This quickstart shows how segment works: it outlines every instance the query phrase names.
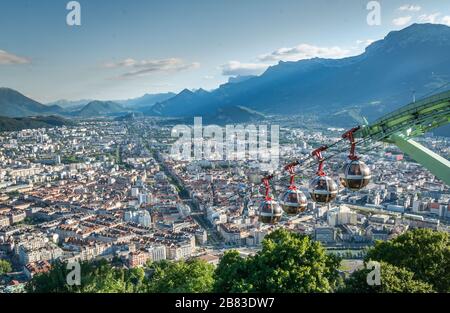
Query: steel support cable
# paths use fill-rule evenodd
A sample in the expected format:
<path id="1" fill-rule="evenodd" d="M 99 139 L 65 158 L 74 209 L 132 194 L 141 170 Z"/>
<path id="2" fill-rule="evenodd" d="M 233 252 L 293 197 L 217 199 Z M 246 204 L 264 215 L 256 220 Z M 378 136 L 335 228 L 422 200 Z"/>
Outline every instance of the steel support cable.
<path id="1" fill-rule="evenodd" d="M 418 101 L 420 101 L 426 98 L 431 95 L 435 94 L 438 90 L 442 89 L 442 88 L 447 86 L 450 85 L 450 82 L 448 82 L 435 89 L 422 96 Z"/>
<path id="2" fill-rule="evenodd" d="M 310 163 L 304 164 L 314 158 L 314 156 L 310 155 L 309 156 L 304 158 L 294 162 L 298 164 L 296 168 L 303 170 L 311 168 L 318 165 L 315 163 Z M 284 172 L 278 174 L 274 174 L 271 181 L 274 185 L 275 182 L 280 182 L 288 177 L 287 176 Z M 342 148 L 336 152 L 324 158 L 323 157 L 323 161 L 327 161 L 344 152 L 349 149 L 348 148 L 347 146 Z M 327 145 L 327 149 L 335 146 L 344 141 L 347 141 L 347 139 L 341 139 L 328 146 Z M 356 145 L 358 145 L 367 141 L 371 140 L 372 139 L 368 137 L 357 142 Z M 300 175 L 295 175 L 296 179 Z"/>
<path id="3" fill-rule="evenodd" d="M 356 142 L 357 147 L 358 146 L 367 142 L 374 141 L 379 141 L 385 139 L 389 137 L 393 134 L 405 128 L 403 124 L 392 129 L 388 132 L 381 135 L 381 137 L 374 139 L 375 135 L 367 137 Z M 298 169 L 302 170 L 309 169 L 317 165 L 316 163 L 312 164 L 311 163 L 305 164 L 314 158 L 313 154 L 308 156 L 295 162 Z M 279 174 L 274 174 L 271 181 L 272 183 L 279 182 L 286 179 L 287 175 L 283 172 Z M 328 156 L 322 160 L 327 161 L 348 150 L 347 146 Z M 334 147 L 346 140 L 347 139 L 340 139 L 334 143 L 327 146 L 327 149 Z M 414 122 L 414 126 L 419 125 L 423 120 L 428 117 L 422 117 L 424 118 L 418 119 Z M 295 175 L 295 178 L 301 177 L 299 175 Z M 384 144 L 383 142 L 380 146 Z M 378 135 L 379 133 L 375 134 Z"/>
<path id="4" fill-rule="evenodd" d="M 375 144 L 361 149 L 359 151 L 363 153 L 364 153 L 371 150 L 377 149 L 382 146 L 386 144 L 387 143 L 382 142 L 382 143 Z M 284 176 L 276 177 L 277 178 L 273 180 L 274 184 L 276 182 L 281 183 L 288 182 L 288 178 L 291 178 L 286 175 L 282 175 Z M 324 161 L 327 161 L 335 157 L 340 154 L 344 153 L 347 149 L 343 149 L 339 151 L 330 155 L 325 158 L 324 157 Z M 298 167 L 303 170 L 310 169 L 318 165 L 315 163 L 309 163 L 311 164 L 300 166 Z M 295 174 L 294 178 L 297 179 L 302 179 L 303 175 L 299 174 Z"/>

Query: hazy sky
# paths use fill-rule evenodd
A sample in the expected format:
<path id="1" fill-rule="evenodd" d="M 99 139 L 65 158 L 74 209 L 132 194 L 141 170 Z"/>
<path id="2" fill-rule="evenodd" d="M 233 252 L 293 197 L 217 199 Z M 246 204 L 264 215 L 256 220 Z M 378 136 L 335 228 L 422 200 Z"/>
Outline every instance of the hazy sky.
<path id="1" fill-rule="evenodd" d="M 13 88 L 35 99 L 45 102 L 61 99 L 126 99 L 152 93 L 198 88 L 213 89 L 233 75 L 242 74 L 260 74 L 269 66 L 283 60 L 296 60 L 318 56 L 336 58 L 361 53 L 370 41 L 381 39 L 391 30 L 398 30 L 416 22 L 425 22 L 450 24 L 450 0 L 381 0 L 381 26 L 370 26 L 367 22 L 367 0 L 139 0 L 81 0 L 81 26 L 68 26 L 66 22 L 68 0 L 0 0 L 0 86 Z"/>

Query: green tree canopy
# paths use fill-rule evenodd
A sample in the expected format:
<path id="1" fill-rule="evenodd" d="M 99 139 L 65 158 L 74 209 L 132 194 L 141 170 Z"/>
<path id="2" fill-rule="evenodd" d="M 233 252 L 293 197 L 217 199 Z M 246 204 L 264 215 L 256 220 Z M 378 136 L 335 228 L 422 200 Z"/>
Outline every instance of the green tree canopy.
<path id="1" fill-rule="evenodd" d="M 450 292 L 450 247 L 449 234 L 428 229 L 417 229 L 407 232 L 390 241 L 382 242 L 377 242 L 375 246 L 367 252 L 366 260 L 373 260 L 386 262 L 401 268 L 405 268 L 414 274 L 414 279 L 426 282 L 432 285 L 436 291 L 443 292 Z"/>
<path id="2" fill-rule="evenodd" d="M 172 293 L 204 293 L 212 291 L 214 280 L 213 276 L 214 270 L 214 266 L 203 261 L 197 260 L 193 260 L 189 261 L 176 261 L 178 262 L 164 261 L 150 264 L 150 267 L 152 274 L 147 287 L 147 292 L 163 293 L 161 292 Z"/>
<path id="3" fill-rule="evenodd" d="M 433 292 L 433 288 L 430 284 L 414 279 L 414 273 L 402 268 L 397 267 L 388 263 L 380 262 L 381 285 L 374 285 L 372 286 L 367 283 L 367 278 L 371 271 L 371 269 L 362 269 L 354 272 L 345 282 L 345 287 L 339 291 L 350 293 L 426 293 Z"/>
<path id="4" fill-rule="evenodd" d="M 250 265 L 247 259 L 242 258 L 236 250 L 230 250 L 225 253 L 221 259 L 214 276 L 215 277 L 214 290 L 216 292 L 223 292 L 232 293 L 247 292 L 251 291 L 253 287 L 248 279 L 250 269 L 249 268 Z"/>
<path id="5" fill-rule="evenodd" d="M 237 252 L 226 252 L 215 272 L 215 291 L 220 292 L 270 292 L 279 293 L 283 292 L 290 293 L 327 292 L 333 291 L 339 281 L 338 268 L 340 262 L 337 257 L 326 254 L 325 250 L 320 243 L 314 241 L 308 236 L 296 234 L 283 229 L 279 229 L 264 238 L 262 251 L 245 259 L 240 257 Z"/>
<path id="6" fill-rule="evenodd" d="M 115 269 L 104 260 L 93 262 L 84 262 L 80 263 L 81 269 L 81 284 L 72 286 L 67 283 L 67 275 L 72 271 L 67 268 L 67 264 L 60 262 L 55 262 L 49 272 L 37 275 L 28 283 L 26 288 L 28 292 L 35 293 L 60 293 L 77 292 L 82 293 L 86 292 L 97 293 L 112 293 L 141 292 L 144 290 L 145 278 L 145 273 L 143 269 Z"/>
<path id="7" fill-rule="evenodd" d="M 174 262 L 170 261 L 165 261 L 158 263 L 150 263 L 146 269 L 141 268 L 126 269 L 122 268 L 114 268 L 105 260 L 93 262 L 81 262 L 81 284 L 72 286 L 67 284 L 67 275 L 72 271 L 67 269 L 67 264 L 59 262 L 55 262 L 49 272 L 37 275 L 28 283 L 26 288 L 28 292 L 35 293 L 110 293 L 129 293 L 152 292 L 184 292 L 191 293 L 211 292 L 213 284 L 213 279 L 214 267 L 206 262 L 196 260 L 187 262 L 183 261 Z M 149 278 L 146 278 L 146 270 L 149 274 Z"/>
<path id="8" fill-rule="evenodd" d="M 5 260 L 0 260 L 0 276 L 10 272 L 12 271 L 12 268 L 11 263 Z"/>

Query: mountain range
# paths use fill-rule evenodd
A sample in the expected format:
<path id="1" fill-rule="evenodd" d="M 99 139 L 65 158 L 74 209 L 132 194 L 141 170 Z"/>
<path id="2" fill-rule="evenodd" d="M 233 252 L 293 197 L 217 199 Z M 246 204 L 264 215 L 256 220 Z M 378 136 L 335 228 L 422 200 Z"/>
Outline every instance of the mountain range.
<path id="1" fill-rule="evenodd" d="M 15 90 L 7 88 L 0 88 L 0 116 L 13 117 L 21 117 L 43 115 L 49 115 L 62 112 L 65 110 L 63 108 L 57 105 L 49 105 L 51 106 L 44 105 L 32 99 L 27 97 Z"/>
<path id="2" fill-rule="evenodd" d="M 67 100 L 60 100 L 45 104 L 48 106 L 51 106 L 56 105 L 66 110 L 73 110 L 80 109 L 84 106 L 90 102 L 95 101 L 92 99 L 84 99 L 80 100 L 71 101 Z"/>
<path id="3" fill-rule="evenodd" d="M 117 113 L 127 112 L 125 108 L 119 104 L 111 101 L 92 101 L 85 105 L 81 110 L 73 112 L 75 116 L 80 117 L 86 117 L 84 118 L 103 116 L 113 115 Z"/>
<path id="4" fill-rule="evenodd" d="M 317 58 L 292 62 L 282 62 L 269 68 L 260 76 L 250 78 L 240 82 L 225 84 L 212 92 L 197 94 L 185 90 L 175 97 L 154 106 L 152 111 L 154 115 L 173 116 L 215 115 L 218 109 L 238 105 L 264 113 L 277 114 L 315 114 L 320 116 L 326 107 L 327 113 L 322 119 L 354 124 L 354 117 L 365 115 L 371 120 L 410 102 L 414 91 L 418 97 L 431 92 L 450 80 L 450 27 L 444 25 L 428 24 L 415 24 L 400 31 L 391 32 L 382 40 L 375 42 L 368 46 L 363 54 L 342 59 L 323 59 Z"/>
<path id="5" fill-rule="evenodd" d="M 385 38 L 369 45 L 361 55 L 339 59 L 328 59 L 316 58 L 291 62 L 282 62 L 270 67 L 261 76 L 247 76 L 231 78 L 228 82 L 211 91 L 201 89 L 193 91 L 186 89 L 177 94 L 169 93 L 152 95 L 147 94 L 140 98 L 117 101 L 99 101 L 81 100 L 77 102 L 57 102 L 50 105 L 44 105 L 27 97 L 12 89 L 0 88 L 0 115 L 12 117 L 17 117 L 56 114 L 74 117 L 117 116 L 138 112 L 148 115 L 167 117 L 183 117 L 202 116 L 211 121 L 218 119 L 226 121 L 261 118 L 266 114 L 293 115 L 297 114 L 316 115 L 324 122 L 339 126 L 352 126 L 365 116 L 369 121 L 410 102 L 414 92 L 418 100 L 421 96 L 432 93 L 450 80 L 450 27 L 436 24 L 414 24 L 402 30 L 390 32 Z"/>
<path id="6" fill-rule="evenodd" d="M 145 94 L 144 96 L 132 99 L 115 101 L 116 102 L 122 105 L 123 107 L 136 110 L 148 108 L 155 104 L 156 103 L 165 101 L 175 96 L 176 96 L 176 94 L 171 92 L 166 92 L 168 93 L 150 94 Z"/>
<path id="7" fill-rule="evenodd" d="M 155 104 L 155 103 L 164 101 L 170 99 L 177 94 L 170 92 L 165 93 L 153 94 L 146 94 L 141 97 L 128 99 L 124 100 L 111 100 L 120 105 L 124 108 L 135 110 L 144 109 L 149 107 Z M 81 109 L 88 104 L 94 101 L 93 99 L 85 99 L 81 100 L 76 100 L 72 101 L 66 100 L 60 100 L 52 102 L 45 104 L 48 106 L 57 105 L 63 108 L 67 111 L 73 111 Z"/>

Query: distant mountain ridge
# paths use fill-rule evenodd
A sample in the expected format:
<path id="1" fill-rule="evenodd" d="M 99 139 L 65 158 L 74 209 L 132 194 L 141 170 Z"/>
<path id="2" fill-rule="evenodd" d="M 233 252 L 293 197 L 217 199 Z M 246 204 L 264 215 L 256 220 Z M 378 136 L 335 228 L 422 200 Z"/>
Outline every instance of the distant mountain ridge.
<path id="1" fill-rule="evenodd" d="M 432 91 L 450 79 L 450 27 L 436 24 L 415 24 L 402 30 L 390 32 L 385 38 L 369 45 L 363 54 L 342 59 L 324 59 L 316 58 L 294 62 L 282 62 L 269 68 L 260 76 L 233 83 L 225 84 L 207 94 L 197 94 L 185 91 L 164 102 L 156 104 L 150 114 L 176 117 L 202 115 L 213 115 L 227 106 L 243 106 L 263 113 L 278 114 L 321 114 L 321 118 L 348 125 L 355 124 L 353 116 L 364 115 L 371 120 L 410 102 L 414 90 L 418 97 Z M 351 110 L 352 114 L 348 114 L 347 110 Z"/>
<path id="2" fill-rule="evenodd" d="M 116 102 L 127 108 L 136 110 L 148 108 L 159 102 L 162 102 L 171 98 L 175 96 L 177 94 L 170 92 L 166 92 L 168 93 L 150 94 L 145 94 L 144 96 L 132 99 L 118 101 L 114 101 Z"/>
<path id="3" fill-rule="evenodd" d="M 0 87 L 0 116 L 13 117 L 19 117 L 34 116 L 50 114 L 62 112 L 64 109 L 56 105 L 48 106 L 42 104 L 12 89 Z"/>
<path id="4" fill-rule="evenodd" d="M 123 100 L 107 100 L 113 102 L 114 102 L 120 105 L 125 108 L 138 110 L 141 109 L 145 109 L 146 107 L 150 107 L 156 103 L 164 101 L 176 95 L 177 94 L 170 92 L 165 93 L 147 94 L 140 97 Z M 93 99 L 84 99 L 80 100 L 59 100 L 45 104 L 48 106 L 57 105 L 61 107 L 66 110 L 71 110 L 80 109 L 85 106 L 91 102 L 96 101 Z"/>
<path id="5" fill-rule="evenodd" d="M 147 110 L 142 111 L 148 115 L 176 116 L 190 115 L 194 111 L 202 106 L 202 99 L 208 99 L 210 93 L 204 89 L 200 89 L 196 91 L 192 91 L 188 89 L 183 89 L 180 93 L 169 99 L 165 101 L 157 103 L 153 106 Z"/>
<path id="6" fill-rule="evenodd" d="M 239 83 L 258 76 L 254 75 L 239 75 L 237 76 L 233 76 L 229 78 L 227 84 Z"/>
<path id="7" fill-rule="evenodd" d="M 81 117 L 88 117 L 86 118 L 104 116 L 110 115 L 116 113 L 126 112 L 127 110 L 122 106 L 117 103 L 110 101 L 92 101 L 85 106 L 80 110 L 74 113 L 76 116 Z"/>
<path id="8" fill-rule="evenodd" d="M 90 102 L 95 101 L 92 99 L 83 99 L 81 100 L 60 100 L 48 103 L 45 104 L 48 106 L 56 105 L 66 110 L 77 109 L 81 108 Z"/>
<path id="9" fill-rule="evenodd" d="M 148 110 L 157 102 L 166 100 L 176 95 L 175 93 L 147 94 L 139 98 L 119 101 L 120 103 L 113 101 L 83 100 L 77 100 L 73 101 L 65 100 L 59 100 L 45 105 L 30 98 L 13 89 L 2 87 L 0 90 L 0 116 L 11 117 L 9 118 L 20 117 L 55 115 L 55 114 L 68 117 L 96 117 L 112 115 L 123 113 L 126 114 L 133 112 L 137 113 Z"/>

